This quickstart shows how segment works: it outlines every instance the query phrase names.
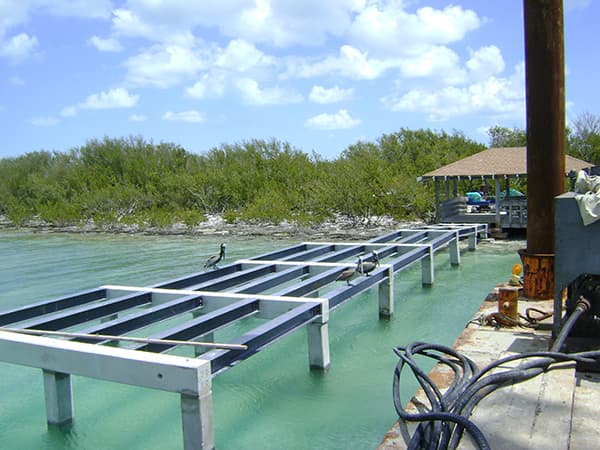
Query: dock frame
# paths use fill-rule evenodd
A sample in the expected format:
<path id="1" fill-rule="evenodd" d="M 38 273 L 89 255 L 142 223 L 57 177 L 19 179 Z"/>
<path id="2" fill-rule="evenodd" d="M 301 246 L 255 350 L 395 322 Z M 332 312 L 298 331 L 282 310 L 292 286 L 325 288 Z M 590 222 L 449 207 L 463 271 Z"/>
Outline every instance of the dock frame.
<path id="1" fill-rule="evenodd" d="M 306 242 L 229 264 L 211 271 L 200 272 L 151 286 L 125 286 L 105 285 L 72 295 L 44 301 L 0 313 L 0 361 L 42 369 L 48 425 L 58 425 L 72 422 L 74 414 L 71 374 L 177 393 L 180 397 L 184 450 L 215 448 L 212 406 L 212 378 L 238 364 L 285 336 L 303 327 L 307 329 L 308 364 L 311 369 L 324 370 L 330 366 L 328 319 L 332 311 L 373 286 L 378 285 L 378 311 L 380 318 L 388 318 L 394 314 L 394 275 L 420 260 L 423 286 L 434 284 L 435 253 L 448 247 L 451 265 L 460 265 L 460 239 L 468 239 L 468 250 L 476 250 L 478 237 L 487 237 L 487 224 L 452 224 L 397 230 L 365 242 Z M 213 341 L 218 330 L 249 317 L 261 319 L 262 324 L 227 342 L 239 348 L 208 348 L 204 351 L 196 349 L 189 357 L 164 354 L 182 346 L 172 341 Z M 371 259 L 374 250 L 382 263 L 367 276 L 360 274 L 348 284 L 336 281 L 342 270 L 356 266 L 356 258 Z M 118 339 L 99 340 L 97 335 L 126 336 L 143 334 L 146 327 L 158 328 L 167 318 L 169 324 L 147 336 L 148 342 L 121 343 L 115 346 Z M 25 334 L 17 331 L 38 330 L 76 334 L 65 339 Z"/>

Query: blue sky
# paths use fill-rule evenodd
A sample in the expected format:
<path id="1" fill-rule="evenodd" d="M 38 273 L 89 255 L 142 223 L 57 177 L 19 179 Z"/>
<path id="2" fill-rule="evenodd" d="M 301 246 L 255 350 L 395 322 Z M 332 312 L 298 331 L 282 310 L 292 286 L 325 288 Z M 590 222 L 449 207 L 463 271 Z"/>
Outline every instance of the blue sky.
<path id="1" fill-rule="evenodd" d="M 460 130 L 472 138 L 487 144 L 486 128 L 494 125 L 525 127 L 523 24 L 522 0 L 457 0 L 453 2 L 425 0 L 0 0 L 0 157 L 10 157 L 37 150 L 67 151 L 94 138 L 140 135 L 155 142 L 173 142 L 197 154 L 224 143 L 233 143 L 255 138 L 283 140 L 304 151 L 332 158 L 358 140 L 371 140 L 404 127 Z M 595 50 L 599 40 L 600 0 L 565 0 L 565 51 L 567 67 L 567 120 L 585 111 L 600 115 L 598 81 L 600 66 Z"/>

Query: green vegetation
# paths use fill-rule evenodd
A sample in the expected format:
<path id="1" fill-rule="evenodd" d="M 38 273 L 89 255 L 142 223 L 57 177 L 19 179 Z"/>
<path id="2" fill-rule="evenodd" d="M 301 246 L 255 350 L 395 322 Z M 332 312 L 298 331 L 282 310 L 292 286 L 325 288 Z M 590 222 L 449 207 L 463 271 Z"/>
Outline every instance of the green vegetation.
<path id="1" fill-rule="evenodd" d="M 286 220 L 302 224 L 319 223 L 339 213 L 358 223 L 371 223 L 384 215 L 399 219 L 431 219 L 434 199 L 431 186 L 417 182 L 418 176 L 454 161 L 483 150 L 485 146 L 467 138 L 459 131 L 403 130 L 383 135 L 374 142 L 359 142 L 350 146 L 335 160 L 324 160 L 316 154 L 309 155 L 285 142 L 256 140 L 218 146 L 203 154 L 193 154 L 175 144 L 147 142 L 141 137 L 95 139 L 66 153 L 39 151 L 12 158 L 0 159 L 0 212 L 18 226 L 35 217 L 57 226 L 86 223 L 91 220 L 97 225 L 124 224 L 164 227 L 180 222 L 191 225 L 204 221 L 206 214 L 219 214 L 229 221 L 241 220 L 277 223 Z M 569 134 L 569 152 L 578 157 L 600 164 L 600 121 L 592 115 L 582 117 Z M 492 145 L 524 145 L 524 130 L 493 127 L 489 132 Z"/>
<path id="2" fill-rule="evenodd" d="M 402 129 L 395 133 L 381 136 L 376 142 L 359 142 L 349 147 L 335 161 L 324 160 L 315 154 L 309 155 L 284 142 L 257 140 L 218 146 L 201 155 L 193 154 L 174 144 L 166 143 L 154 144 L 139 137 L 95 139 L 66 153 L 41 151 L 0 160 L 0 212 L 18 225 L 36 217 L 55 225 L 81 224 L 93 219 L 95 224 L 139 224 L 162 227 L 179 222 L 190 225 L 203 221 L 206 214 L 220 214 L 227 220 L 311 223 L 318 223 L 339 213 L 357 221 L 373 221 L 377 216 L 388 215 L 398 219 L 429 218 L 433 206 L 431 188 L 415 181 L 421 174 L 481 150 L 483 146 L 458 133 Z"/>
<path id="3" fill-rule="evenodd" d="M 565 147 L 566 153 L 574 157 L 594 164 L 595 165 L 600 165 L 600 117 L 588 112 L 584 112 L 572 120 L 570 125 L 566 130 L 565 134 L 566 138 Z M 490 139 L 490 147 L 513 147 L 526 146 L 527 139 L 525 130 L 517 127 L 511 128 L 496 126 L 489 128 L 488 132 Z"/>

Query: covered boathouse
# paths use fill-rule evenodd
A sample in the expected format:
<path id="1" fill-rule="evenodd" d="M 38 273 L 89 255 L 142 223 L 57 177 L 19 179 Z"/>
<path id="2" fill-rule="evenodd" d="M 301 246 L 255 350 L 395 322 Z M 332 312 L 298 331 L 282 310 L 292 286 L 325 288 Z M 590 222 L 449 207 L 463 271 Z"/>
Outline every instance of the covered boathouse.
<path id="1" fill-rule="evenodd" d="M 486 223 L 500 229 L 527 229 L 527 196 L 514 197 L 510 195 L 510 181 L 527 177 L 527 147 L 505 147 L 503 148 L 490 148 L 427 173 L 417 179 L 423 182 L 433 180 L 435 189 L 436 222 L 465 223 Z M 459 193 L 458 180 L 478 180 L 487 185 L 493 182 L 494 192 L 489 193 L 495 200 L 491 208 L 484 210 L 469 207 L 466 197 Z M 565 160 L 565 175 L 594 167 L 591 163 L 566 155 Z M 442 199 L 441 186 L 444 182 L 444 199 Z"/>

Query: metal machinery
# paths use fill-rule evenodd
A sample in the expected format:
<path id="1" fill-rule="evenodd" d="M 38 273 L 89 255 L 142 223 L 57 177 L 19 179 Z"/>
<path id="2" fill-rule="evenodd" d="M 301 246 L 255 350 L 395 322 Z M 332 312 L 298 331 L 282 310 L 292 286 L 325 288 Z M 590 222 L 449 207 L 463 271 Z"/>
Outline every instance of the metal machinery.
<path id="1" fill-rule="evenodd" d="M 582 296 L 590 302 L 590 310 L 579 318 L 570 333 L 570 337 L 587 338 L 594 338 L 594 341 L 587 343 L 596 346 L 595 341 L 600 342 L 600 220 L 584 227 L 574 193 L 570 192 L 559 196 L 555 200 L 555 225 L 556 229 L 555 240 L 555 274 L 553 335 L 557 336 L 565 322 L 562 318 L 563 298 L 563 290 L 567 288 L 566 309 L 566 318 L 572 314 L 575 309 L 575 304 Z"/>

